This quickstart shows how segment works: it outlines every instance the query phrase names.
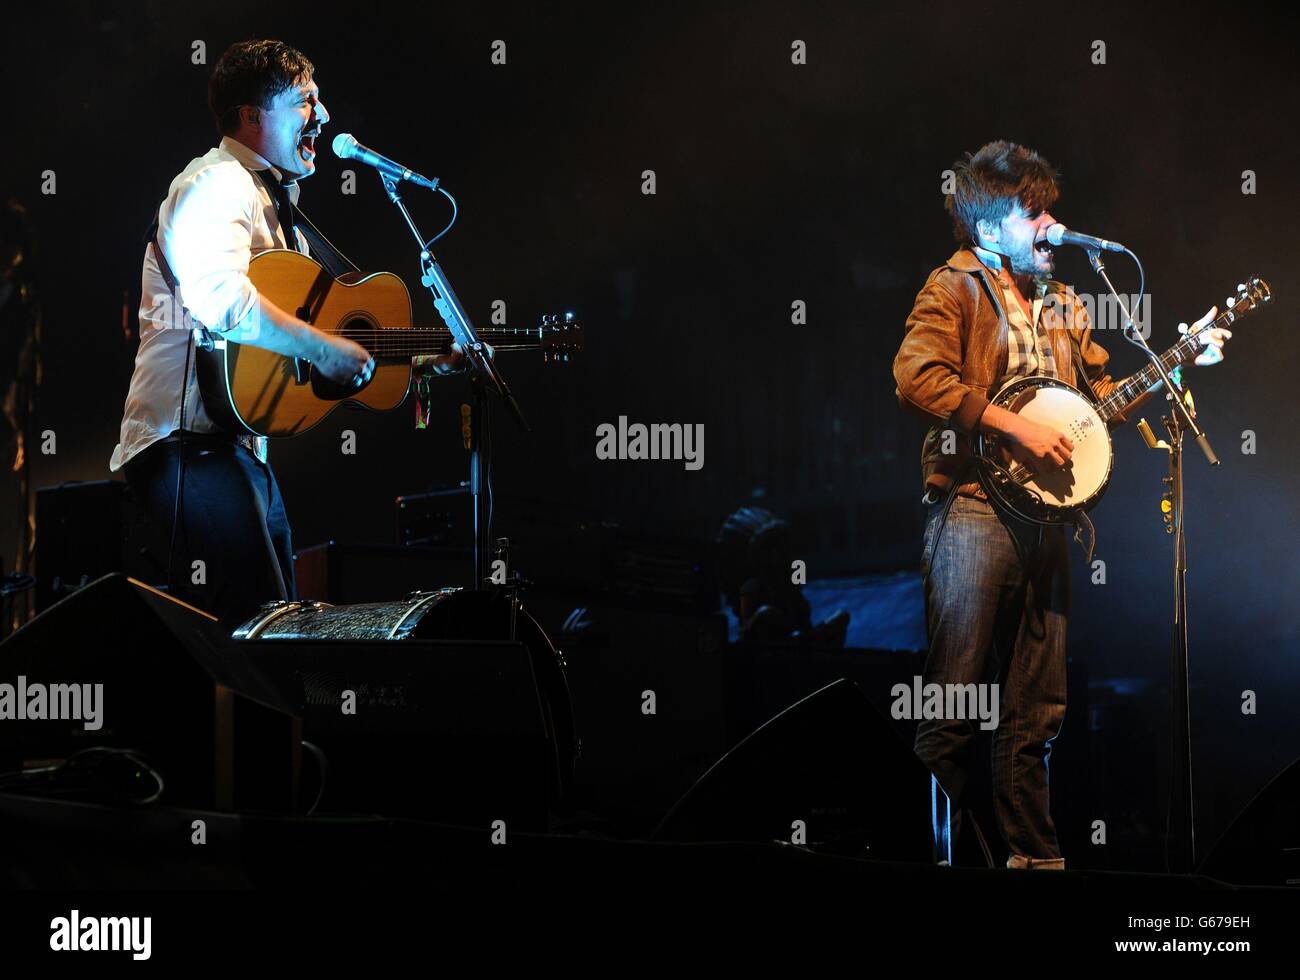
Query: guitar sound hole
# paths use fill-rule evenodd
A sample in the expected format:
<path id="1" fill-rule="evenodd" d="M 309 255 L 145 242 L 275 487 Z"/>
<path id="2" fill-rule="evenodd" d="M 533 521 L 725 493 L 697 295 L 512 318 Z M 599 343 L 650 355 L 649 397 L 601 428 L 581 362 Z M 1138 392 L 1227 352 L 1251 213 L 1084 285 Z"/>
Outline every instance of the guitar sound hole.
<path id="1" fill-rule="evenodd" d="M 339 332 L 342 336 L 359 344 L 369 350 L 374 344 L 376 329 L 373 323 L 363 318 L 354 318 L 347 321 Z"/>
<path id="2" fill-rule="evenodd" d="M 313 393 L 319 398 L 329 401 L 339 401 L 354 397 L 360 392 L 365 390 L 373 380 L 373 375 L 367 383 L 358 387 L 351 384 L 339 384 L 328 379 L 313 365 L 310 381 Z M 370 351 L 377 365 L 381 362 L 372 349 L 375 345 L 375 325 L 366 319 L 358 317 L 346 321 L 338 332 L 339 335 L 360 345 Z"/>

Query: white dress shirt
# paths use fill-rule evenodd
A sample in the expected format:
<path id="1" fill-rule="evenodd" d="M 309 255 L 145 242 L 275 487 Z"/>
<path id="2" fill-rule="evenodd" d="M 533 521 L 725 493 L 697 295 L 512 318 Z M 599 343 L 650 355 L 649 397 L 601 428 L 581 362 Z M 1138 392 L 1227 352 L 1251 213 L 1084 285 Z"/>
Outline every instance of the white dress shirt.
<path id="1" fill-rule="evenodd" d="M 251 256 L 269 249 L 288 247 L 277 216 L 274 200 L 255 172 L 269 169 L 276 180 L 282 179 L 279 171 L 254 151 L 229 136 L 203 156 L 193 160 L 173 181 L 159 211 L 159 239 L 178 286 L 180 305 L 197 321 L 234 342 L 255 343 L 249 317 L 259 294 L 247 274 Z M 120 441 L 113 451 L 109 469 L 116 473 L 133 456 L 180 427 L 183 376 L 191 334 L 182 317 L 172 316 L 173 300 L 151 246 L 146 248 L 143 262 L 139 346 L 120 430 Z M 205 411 L 195 378 L 195 357 L 191 352 L 189 374 L 185 381 L 185 429 L 195 432 L 220 431 Z M 256 438 L 254 452 L 265 461 L 265 438 Z M 296 205 L 300 189 L 296 182 L 287 185 L 290 200 Z M 301 231 L 297 230 L 297 250 L 309 251 Z"/>

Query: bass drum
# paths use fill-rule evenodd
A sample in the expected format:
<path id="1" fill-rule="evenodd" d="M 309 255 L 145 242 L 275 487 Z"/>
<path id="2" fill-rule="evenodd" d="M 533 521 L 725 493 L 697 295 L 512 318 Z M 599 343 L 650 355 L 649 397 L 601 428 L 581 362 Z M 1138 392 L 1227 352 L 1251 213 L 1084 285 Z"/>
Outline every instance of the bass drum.
<path id="1" fill-rule="evenodd" d="M 232 634 L 234 640 L 463 640 L 510 641 L 512 606 L 510 598 L 498 592 L 446 588 L 432 591 L 413 593 L 404 600 L 336 606 L 313 600 L 270 603 Z M 528 649 L 540 697 L 547 737 L 555 758 L 555 790 L 561 799 L 569 796 L 580 749 L 563 656 L 533 617 L 521 606 L 514 610 L 515 639 Z"/>

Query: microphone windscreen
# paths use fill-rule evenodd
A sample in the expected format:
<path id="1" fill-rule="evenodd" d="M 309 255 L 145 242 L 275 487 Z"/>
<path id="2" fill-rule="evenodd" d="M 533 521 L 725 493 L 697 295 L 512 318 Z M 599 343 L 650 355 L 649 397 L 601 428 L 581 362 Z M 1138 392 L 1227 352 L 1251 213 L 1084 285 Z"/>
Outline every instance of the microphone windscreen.
<path id="1" fill-rule="evenodd" d="M 1063 242 L 1067 228 L 1062 224 L 1057 223 L 1048 227 L 1046 234 L 1047 241 L 1054 246 L 1060 246 Z M 336 153 L 337 151 L 337 140 L 336 142 Z"/>
<path id="2" fill-rule="evenodd" d="M 350 151 L 357 143 L 356 139 L 349 133 L 340 133 L 334 139 L 331 144 L 334 154 L 339 157 L 345 159 L 349 158 L 351 155 Z"/>

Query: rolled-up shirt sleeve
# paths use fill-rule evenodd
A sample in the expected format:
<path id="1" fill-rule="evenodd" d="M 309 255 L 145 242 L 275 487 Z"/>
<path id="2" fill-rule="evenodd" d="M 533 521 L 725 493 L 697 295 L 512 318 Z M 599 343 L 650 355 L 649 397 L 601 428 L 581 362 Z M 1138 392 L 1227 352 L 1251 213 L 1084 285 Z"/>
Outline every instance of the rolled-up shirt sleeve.
<path id="1" fill-rule="evenodd" d="M 237 342 L 253 342 L 258 318 L 249 316 L 259 295 L 248 274 L 251 252 L 255 199 L 247 172 L 241 166 L 211 166 L 174 184 L 160 214 L 160 240 L 179 286 L 180 298 L 192 316 L 209 329 Z"/>

